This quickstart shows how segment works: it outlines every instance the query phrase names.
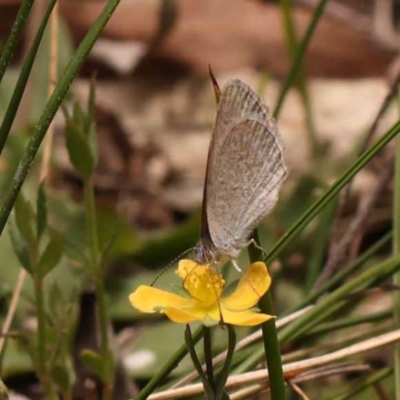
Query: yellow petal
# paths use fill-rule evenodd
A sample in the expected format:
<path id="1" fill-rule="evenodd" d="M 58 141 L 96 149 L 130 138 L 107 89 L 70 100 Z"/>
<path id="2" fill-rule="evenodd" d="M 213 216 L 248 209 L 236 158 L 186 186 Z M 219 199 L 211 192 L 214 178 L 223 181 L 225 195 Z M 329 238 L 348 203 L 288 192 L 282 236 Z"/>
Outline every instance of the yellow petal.
<path id="1" fill-rule="evenodd" d="M 194 312 L 194 310 L 185 311 L 181 309 L 173 308 L 167 308 L 162 311 L 171 321 L 178 323 L 185 323 L 185 324 L 196 321 L 202 321 L 205 315 L 204 311 L 200 313 L 198 312 Z"/>
<path id="2" fill-rule="evenodd" d="M 142 285 L 134 292 L 130 294 L 129 299 L 133 307 L 137 309 L 142 312 L 149 313 L 153 313 L 158 311 L 163 308 L 170 307 L 178 308 L 187 307 L 192 303 L 192 300 L 187 298 L 182 297 L 173 293 L 167 292 L 153 287 Z"/>
<path id="3" fill-rule="evenodd" d="M 270 315 L 266 314 L 259 313 L 251 311 L 242 311 L 236 312 L 223 309 L 222 311 L 223 317 L 223 323 L 239 326 L 253 326 L 261 324 L 270 319 L 275 317 Z"/>
<path id="4" fill-rule="evenodd" d="M 246 310 L 254 306 L 258 302 L 260 298 L 269 288 L 271 281 L 266 265 L 262 262 L 257 262 L 250 265 L 240 280 L 236 290 L 230 295 L 224 298 L 220 299 L 221 308 L 233 311 L 237 311 Z"/>
<path id="5" fill-rule="evenodd" d="M 178 264 L 178 268 L 176 271 L 177 276 L 178 276 L 184 281 L 190 272 L 199 265 L 195 261 L 187 259 L 181 259 Z"/>

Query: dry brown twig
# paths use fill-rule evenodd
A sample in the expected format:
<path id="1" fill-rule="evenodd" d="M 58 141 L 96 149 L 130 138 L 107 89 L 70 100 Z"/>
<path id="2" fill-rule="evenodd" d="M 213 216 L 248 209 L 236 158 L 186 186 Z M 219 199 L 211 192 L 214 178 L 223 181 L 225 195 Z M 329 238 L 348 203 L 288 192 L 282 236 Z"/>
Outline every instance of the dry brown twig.
<path id="1" fill-rule="evenodd" d="M 309 306 L 302 309 L 292 313 L 282 318 L 278 319 L 276 324 L 277 328 L 280 328 L 308 312 L 313 306 Z M 241 340 L 236 346 L 235 351 L 237 351 L 262 338 L 262 333 L 261 329 L 257 330 L 257 331 Z M 172 386 L 171 385 L 171 389 L 181 387 L 187 384 L 192 381 L 198 377 L 198 372 L 194 371 L 181 379 Z M 212 362 L 214 366 L 218 365 L 226 359 L 227 351 L 225 351 L 213 358 Z M 203 368 L 204 372 L 206 367 L 204 363 Z"/>
<path id="2" fill-rule="evenodd" d="M 350 195 L 353 180 L 351 180 L 345 187 L 341 193 L 335 219 L 332 225 L 330 243 L 328 253 L 328 259 L 323 267 L 322 272 L 315 285 L 316 288 L 334 273 L 346 256 L 354 240 L 358 240 L 361 236 L 354 236 L 349 244 L 348 240 L 349 234 L 344 242 L 344 238 L 338 239 L 340 230 L 340 218 L 347 203 Z M 373 122 L 357 154 L 361 155 L 368 147 L 377 131 L 378 126 L 387 109 L 397 94 L 397 91 L 400 84 L 400 73 L 398 73 Z M 374 195 L 361 201 L 356 215 L 353 222 L 352 227 L 353 231 L 358 231 L 363 222 L 362 217 L 365 219 L 367 214 L 366 209 L 367 206 L 372 208 L 379 193 L 379 188 L 385 180 L 386 172 L 382 171 L 381 176 L 378 180 L 376 189 L 374 191 Z"/>
<path id="3" fill-rule="evenodd" d="M 310 400 L 310 399 L 304 392 L 296 383 L 291 380 L 290 380 L 288 381 L 287 382 L 290 387 L 291 387 L 293 391 L 297 393 L 301 399 L 306 400 Z"/>
<path id="4" fill-rule="evenodd" d="M 283 369 L 285 376 L 291 376 L 325 366 L 335 362 L 342 361 L 343 359 L 391 344 L 400 341 L 400 329 L 398 329 L 363 341 L 340 349 L 333 352 L 299 361 L 288 363 L 283 365 Z M 226 385 L 226 389 L 233 389 L 244 385 L 248 386 L 260 382 L 264 382 L 268 381 L 268 369 L 261 369 L 256 371 L 246 373 L 229 377 Z M 203 389 L 203 385 L 199 383 L 180 388 L 171 389 L 156 393 L 148 397 L 149 400 L 162 400 L 172 398 L 180 398 L 202 393 Z"/>
<path id="5" fill-rule="evenodd" d="M 291 380 L 291 382 L 298 383 L 304 382 L 316 379 L 320 379 L 326 377 L 330 377 L 334 375 L 340 375 L 348 373 L 360 373 L 367 372 L 371 371 L 371 367 L 366 364 L 348 364 L 344 365 L 340 364 L 341 365 L 325 368 L 318 368 L 313 371 L 309 371 L 303 374 L 300 374 Z M 247 386 L 238 390 L 231 392 L 230 395 L 231 400 L 247 399 L 248 398 L 263 391 L 268 389 L 268 385 L 266 382 Z"/>

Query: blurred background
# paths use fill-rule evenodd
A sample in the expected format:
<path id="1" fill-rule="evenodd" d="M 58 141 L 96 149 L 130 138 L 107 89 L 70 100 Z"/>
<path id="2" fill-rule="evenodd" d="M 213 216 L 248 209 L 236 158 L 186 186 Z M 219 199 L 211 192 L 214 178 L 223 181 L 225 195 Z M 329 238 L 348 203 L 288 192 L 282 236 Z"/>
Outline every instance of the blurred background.
<path id="1" fill-rule="evenodd" d="M 199 219 L 208 149 L 216 113 L 215 97 L 208 72 L 211 67 L 221 88 L 228 79 L 241 79 L 259 93 L 271 110 L 275 109 L 280 91 L 292 65 L 297 44 L 302 40 L 319 0 L 293 0 L 293 27 L 285 19 L 280 1 L 232 0 L 122 0 L 70 90 L 69 99 L 86 104 L 91 78 L 96 77 L 96 122 L 100 163 L 95 174 L 96 198 L 99 206 L 100 230 L 105 237 L 115 234 L 115 241 L 110 254 L 108 287 L 110 311 L 125 364 L 138 386 L 146 382 L 182 341 L 182 328 L 167 323 L 159 317 L 149 319 L 130 308 L 127 296 L 141 283 L 150 284 L 163 268 L 199 240 Z M 396 0 L 330 0 L 327 5 L 308 48 L 298 79 L 286 98 L 279 116 L 278 125 L 284 141 L 289 173 L 279 204 L 260 229 L 261 243 L 267 250 L 327 186 L 351 163 L 400 70 L 399 47 L 400 2 Z M 73 243 L 79 244 L 83 241 L 82 182 L 70 163 L 65 146 L 64 121 L 61 114 L 56 120 L 55 146 L 53 151 L 52 190 L 49 201 L 52 211 L 52 225 Z M 317 226 L 311 225 L 271 268 L 278 282 L 274 287 L 277 312 L 293 306 L 314 283 L 327 252 L 321 251 L 319 266 L 311 276 L 307 271 L 315 240 Z M 48 37 L 42 45 L 6 154 L 2 160 L 0 189 L 4 190 L 47 98 L 48 62 Z M 63 70 L 71 54 L 104 7 L 104 0 L 80 1 L 60 0 L 59 51 L 59 71 Z M 350 257 L 367 247 L 391 227 L 391 186 L 387 185 L 376 201 Z M 4 115 L 21 64 L 45 9 L 46 1 L 38 1 L 0 93 L 0 115 Z M 343 210 L 339 235 L 355 212 L 359 200 L 367 196 L 378 180 L 382 163 L 376 162 L 357 176 L 350 199 Z M 83 289 L 78 267 L 67 258 L 51 277 L 67 299 L 77 298 Z M 12 385 L 24 376 L 31 383 L 29 362 L 18 349 L 10 345 L 4 371 Z M 8 267 L 0 270 L 0 280 L 4 293 L 9 293 L 15 281 L 19 265 L 7 239 L 2 238 L 0 250 Z M 4 44 L 20 6 L 18 0 L 0 0 L 0 41 Z M 31 288 L 27 282 L 19 313 L 22 325 L 28 321 Z M 397 119 L 394 111 L 386 114 L 378 125 L 381 133 Z M 174 273 L 171 267 L 160 279 L 160 285 L 167 285 Z M 25 187 L 28 195 L 35 183 L 35 166 Z M 176 374 L 190 366 L 183 362 Z M 240 263 L 247 265 L 245 253 Z M 329 234 L 321 246 L 327 246 Z"/>

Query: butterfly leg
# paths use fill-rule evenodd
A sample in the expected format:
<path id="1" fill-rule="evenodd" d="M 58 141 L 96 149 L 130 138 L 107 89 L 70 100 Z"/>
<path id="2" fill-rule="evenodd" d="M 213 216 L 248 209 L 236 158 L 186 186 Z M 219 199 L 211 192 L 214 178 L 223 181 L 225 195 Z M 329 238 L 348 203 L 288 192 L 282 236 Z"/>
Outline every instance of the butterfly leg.
<path id="1" fill-rule="evenodd" d="M 244 274 L 242 270 L 236 261 L 237 260 L 231 259 L 231 261 L 234 267 L 237 271 L 241 273 L 241 275 L 245 275 Z"/>
<path id="2" fill-rule="evenodd" d="M 259 245 L 255 240 L 256 239 L 252 239 L 254 238 L 250 239 L 246 245 L 246 247 L 253 245 L 256 249 L 260 250 L 263 254 L 264 258 L 267 256 L 267 253 L 264 248 Z"/>

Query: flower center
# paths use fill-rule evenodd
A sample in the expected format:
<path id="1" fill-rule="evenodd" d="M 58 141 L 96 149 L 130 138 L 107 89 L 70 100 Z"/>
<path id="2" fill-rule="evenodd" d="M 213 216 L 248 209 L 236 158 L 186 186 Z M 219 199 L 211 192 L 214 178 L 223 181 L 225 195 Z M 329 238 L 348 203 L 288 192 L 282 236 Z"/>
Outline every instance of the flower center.
<path id="1" fill-rule="evenodd" d="M 189 272 L 184 281 L 184 287 L 189 292 L 190 296 L 198 301 L 201 308 L 207 309 L 212 308 L 219 299 L 221 295 L 225 282 L 217 271 L 207 266 L 197 266 Z"/>

